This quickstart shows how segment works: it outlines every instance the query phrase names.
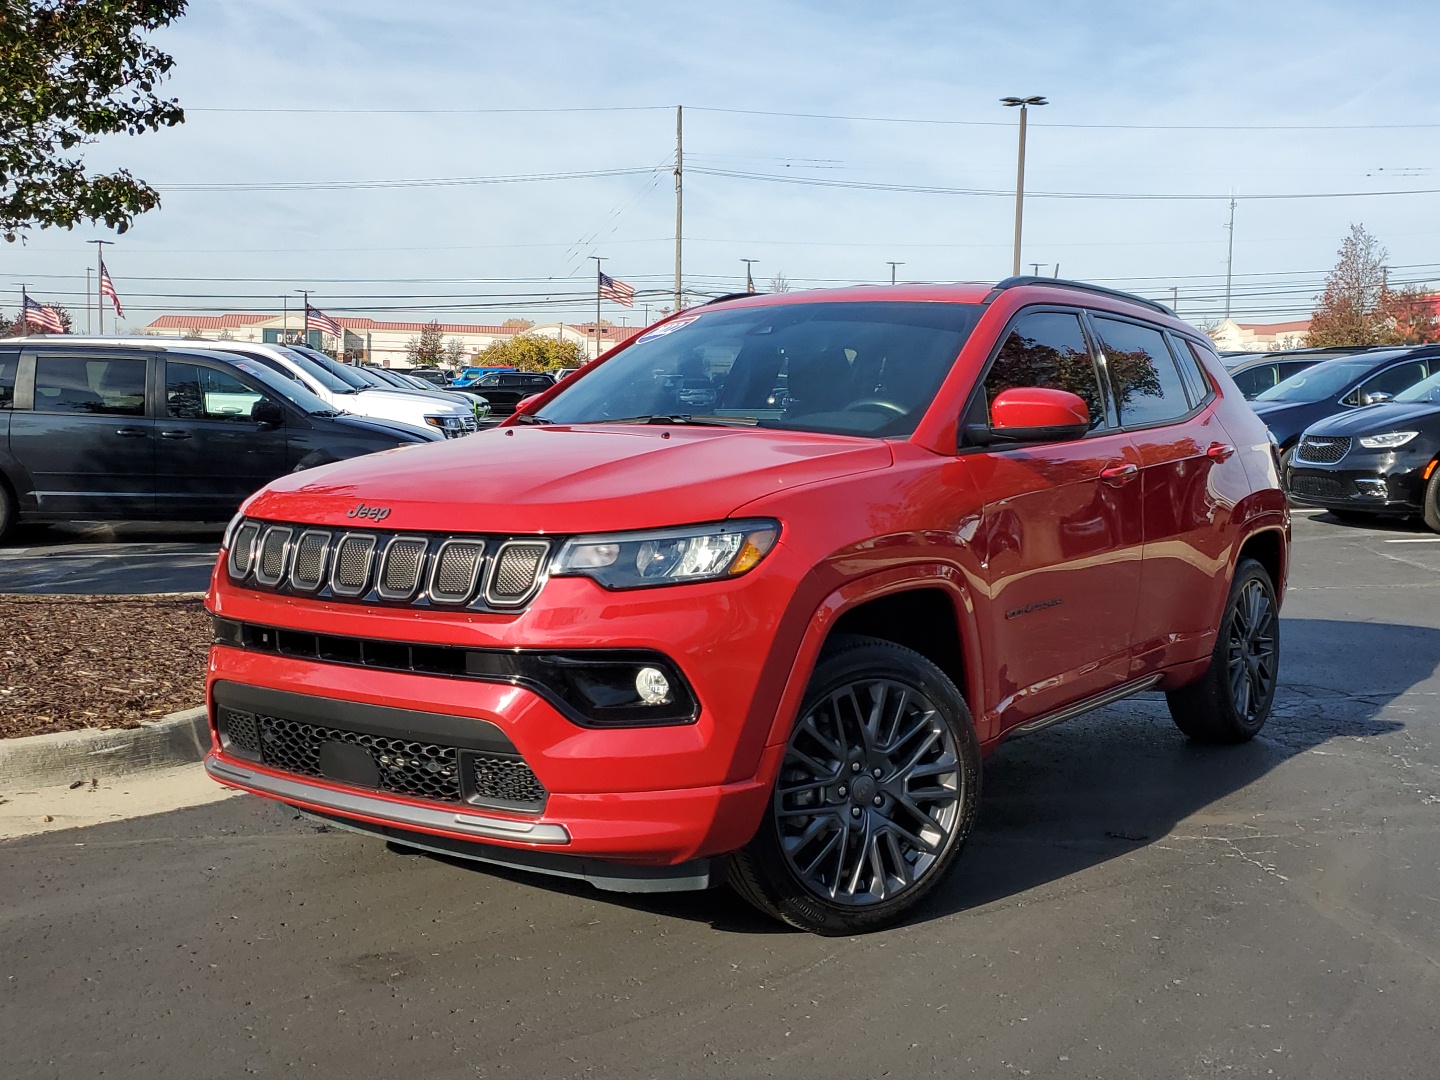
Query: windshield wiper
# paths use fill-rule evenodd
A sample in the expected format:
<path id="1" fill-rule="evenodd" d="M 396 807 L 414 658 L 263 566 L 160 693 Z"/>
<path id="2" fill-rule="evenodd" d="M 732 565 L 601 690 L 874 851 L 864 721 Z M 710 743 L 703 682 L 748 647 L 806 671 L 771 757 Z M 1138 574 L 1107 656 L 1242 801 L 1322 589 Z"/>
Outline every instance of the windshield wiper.
<path id="1" fill-rule="evenodd" d="M 553 423 L 553 421 L 538 415 L 532 414 L 517 414 L 515 422 L 518 424 L 541 425 L 548 425 Z"/>
<path id="2" fill-rule="evenodd" d="M 709 426 L 756 426 L 756 418 L 740 417 L 697 416 L 689 414 L 649 414 L 629 417 L 600 419 L 576 422 L 586 424 L 663 424 Z"/>

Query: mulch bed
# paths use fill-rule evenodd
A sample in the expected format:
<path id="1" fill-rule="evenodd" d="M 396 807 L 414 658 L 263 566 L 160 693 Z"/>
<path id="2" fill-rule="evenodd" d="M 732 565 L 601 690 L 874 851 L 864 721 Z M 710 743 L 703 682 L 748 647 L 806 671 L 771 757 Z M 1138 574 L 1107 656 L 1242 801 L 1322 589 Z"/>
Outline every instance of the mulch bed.
<path id="1" fill-rule="evenodd" d="M 125 728 L 203 704 L 205 666 L 213 630 L 198 597 L 108 596 L 16 596 L 0 596 L 0 739 L 87 728 Z"/>

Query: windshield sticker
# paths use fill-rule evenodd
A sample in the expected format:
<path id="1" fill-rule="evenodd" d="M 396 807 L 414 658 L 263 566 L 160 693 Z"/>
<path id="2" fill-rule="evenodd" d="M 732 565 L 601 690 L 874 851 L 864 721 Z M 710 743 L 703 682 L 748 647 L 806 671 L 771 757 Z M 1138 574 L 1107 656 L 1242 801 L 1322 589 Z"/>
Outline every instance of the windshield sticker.
<path id="1" fill-rule="evenodd" d="M 699 319 L 699 314 L 687 316 L 682 316 L 654 328 L 639 337 L 636 344 L 667 335 Z"/>

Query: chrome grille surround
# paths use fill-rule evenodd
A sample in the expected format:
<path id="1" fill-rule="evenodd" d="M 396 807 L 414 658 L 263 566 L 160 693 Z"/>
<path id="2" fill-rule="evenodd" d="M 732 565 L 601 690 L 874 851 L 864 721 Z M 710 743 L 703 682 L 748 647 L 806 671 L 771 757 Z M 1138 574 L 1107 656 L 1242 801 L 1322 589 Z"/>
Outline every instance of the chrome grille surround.
<path id="1" fill-rule="evenodd" d="M 1301 440 L 1294 456 L 1295 461 L 1301 461 L 1319 464 L 1334 464 L 1343 459 L 1351 449 L 1352 441 L 1349 437 L 1327 437 L 1304 435 Z"/>
<path id="2" fill-rule="evenodd" d="M 452 540 L 442 542 L 433 559 L 428 589 L 428 594 L 432 602 L 446 604 L 462 604 L 468 601 L 474 593 L 484 566 L 483 559 L 486 546 L 483 541 Z"/>
<path id="3" fill-rule="evenodd" d="M 332 533 L 324 530 L 305 530 L 295 544 L 295 552 L 289 577 L 290 587 L 301 591 L 312 592 L 320 588 L 324 582 Z"/>
<path id="4" fill-rule="evenodd" d="M 278 526 L 272 525 L 265 530 L 254 569 L 254 576 L 257 583 L 266 586 L 277 586 L 284 578 L 291 550 L 291 539 L 295 531 L 287 526 Z"/>
<path id="5" fill-rule="evenodd" d="M 408 600 L 415 594 L 421 583 L 426 555 L 429 544 L 427 537 L 415 536 L 398 536 L 391 539 L 386 546 L 379 562 L 376 588 L 379 595 L 386 600 Z"/>
<path id="6" fill-rule="evenodd" d="M 253 521 L 245 521 L 236 530 L 232 539 L 228 557 L 228 569 L 231 577 L 244 577 L 250 572 L 254 565 L 257 543 L 262 531 L 261 525 Z"/>
<path id="7" fill-rule="evenodd" d="M 378 539 L 372 534 L 349 533 L 344 535 L 337 545 L 333 561 L 329 589 L 339 597 L 356 597 L 364 595 L 368 589 L 374 553 Z"/>
<path id="8" fill-rule="evenodd" d="M 542 583 L 542 570 L 550 549 L 549 540 L 514 540 L 501 545 L 494 558 L 494 565 L 485 589 L 485 599 L 490 605 L 507 608 L 519 606 L 530 600 Z"/>
<path id="9" fill-rule="evenodd" d="M 400 533 L 379 529 L 354 529 L 247 520 L 238 524 L 225 566 L 231 583 L 240 587 L 331 600 L 460 610 L 514 611 L 531 602 L 546 580 L 546 569 L 557 542 L 550 537 Z"/>

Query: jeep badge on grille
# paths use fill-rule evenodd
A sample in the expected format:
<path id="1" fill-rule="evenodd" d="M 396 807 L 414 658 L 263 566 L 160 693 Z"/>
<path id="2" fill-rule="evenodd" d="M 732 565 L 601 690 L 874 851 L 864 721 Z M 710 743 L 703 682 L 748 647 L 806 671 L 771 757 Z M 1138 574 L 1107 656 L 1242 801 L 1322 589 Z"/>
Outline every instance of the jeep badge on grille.
<path id="1" fill-rule="evenodd" d="M 377 521 L 382 521 L 390 516 L 392 510 L 388 507 L 368 506 L 362 502 L 345 515 L 350 518 L 362 518 Z"/>

